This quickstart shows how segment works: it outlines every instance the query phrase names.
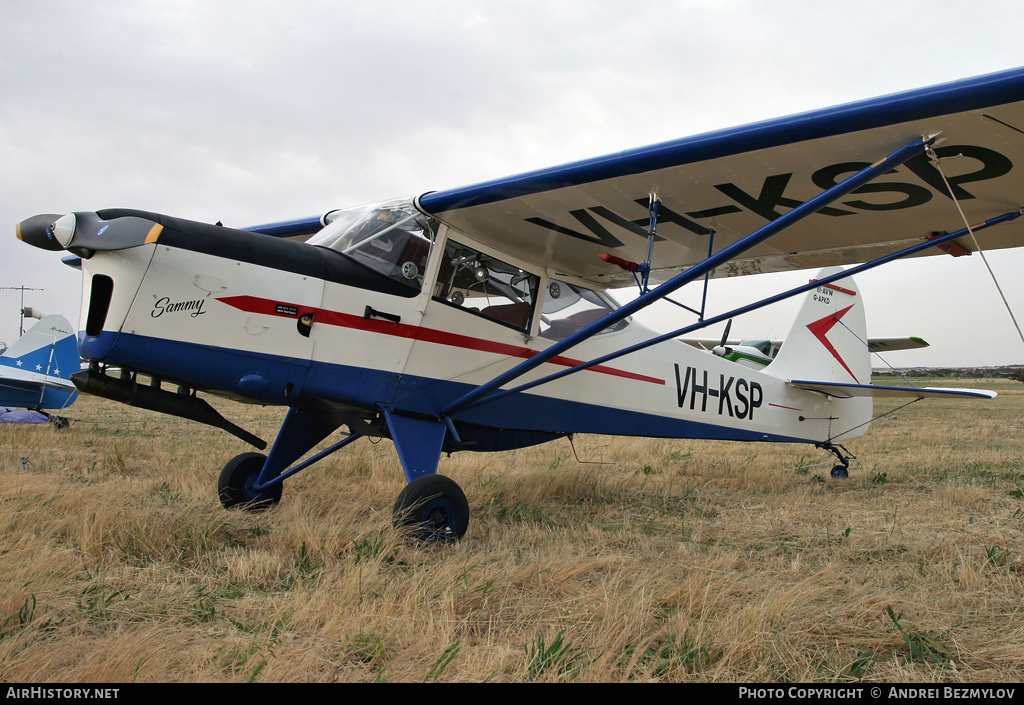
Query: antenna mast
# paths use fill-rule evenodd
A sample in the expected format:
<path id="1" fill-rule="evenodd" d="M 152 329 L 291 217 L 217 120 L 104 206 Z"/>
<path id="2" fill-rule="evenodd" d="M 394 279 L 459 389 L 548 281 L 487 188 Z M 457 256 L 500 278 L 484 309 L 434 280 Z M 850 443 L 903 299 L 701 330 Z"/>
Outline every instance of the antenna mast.
<path id="1" fill-rule="evenodd" d="M 22 286 L 16 287 L 0 287 L 0 290 L 19 290 L 21 293 L 20 321 L 19 332 L 19 338 L 24 335 L 24 320 L 26 316 L 26 309 L 24 305 L 24 293 L 26 290 L 41 291 L 44 289 Z M 29 310 L 29 314 L 31 317 L 31 310 Z"/>

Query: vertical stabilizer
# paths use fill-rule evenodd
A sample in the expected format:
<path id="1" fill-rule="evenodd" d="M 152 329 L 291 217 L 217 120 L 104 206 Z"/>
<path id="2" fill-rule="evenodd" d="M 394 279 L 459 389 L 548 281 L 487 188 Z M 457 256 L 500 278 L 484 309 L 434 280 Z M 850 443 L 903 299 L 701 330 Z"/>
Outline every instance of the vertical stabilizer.
<path id="1" fill-rule="evenodd" d="M 39 321 L 17 341 L 0 356 L 0 406 L 37 409 L 61 409 L 73 402 L 76 396 L 75 386 L 69 381 L 71 374 L 79 371 L 81 367 L 75 331 L 66 319 L 58 315 L 48 315 Z"/>
<path id="2" fill-rule="evenodd" d="M 38 372 L 42 374 L 68 379 L 73 372 L 79 371 L 81 363 L 77 350 L 77 342 L 74 330 L 66 319 L 59 315 L 47 315 L 39 321 L 17 341 L 5 351 L 0 359 L 0 364 L 30 372 Z"/>
<path id="3" fill-rule="evenodd" d="M 871 384 L 870 354 L 867 343 L 864 301 L 852 278 L 848 277 L 809 291 L 792 329 L 786 337 L 775 359 L 765 370 L 768 374 L 785 379 L 796 379 L 859 384 Z M 843 271 L 839 266 L 821 270 L 815 278 L 819 279 Z"/>

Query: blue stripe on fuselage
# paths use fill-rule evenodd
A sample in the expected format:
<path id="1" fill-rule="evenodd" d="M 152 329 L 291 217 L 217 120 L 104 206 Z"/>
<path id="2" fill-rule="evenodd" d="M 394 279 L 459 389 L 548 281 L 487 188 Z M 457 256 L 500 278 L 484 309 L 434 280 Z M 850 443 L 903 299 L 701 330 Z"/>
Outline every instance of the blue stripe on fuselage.
<path id="1" fill-rule="evenodd" d="M 434 415 L 447 403 L 473 389 L 476 385 L 344 365 L 332 364 L 122 333 L 104 333 L 95 340 L 105 346 L 104 336 L 117 336 L 104 362 L 196 388 L 273 405 L 292 405 L 303 395 L 340 405 L 375 411 L 383 404 L 407 413 Z M 728 426 L 721 426 L 526 393 L 512 395 L 455 416 L 455 421 L 504 430 L 522 430 L 556 434 L 585 433 L 652 437 L 807 443 L 808 439 L 759 432 Z M 269 382 L 263 392 L 244 391 L 238 381 L 248 375 L 260 375 Z M 285 387 L 290 383 L 293 387 L 286 396 Z"/>

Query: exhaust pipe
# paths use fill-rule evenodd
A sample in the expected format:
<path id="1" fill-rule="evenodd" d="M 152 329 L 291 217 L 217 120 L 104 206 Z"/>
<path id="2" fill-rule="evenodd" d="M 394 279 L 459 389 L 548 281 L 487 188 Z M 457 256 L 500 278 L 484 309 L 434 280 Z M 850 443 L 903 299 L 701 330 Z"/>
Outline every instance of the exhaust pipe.
<path id="1" fill-rule="evenodd" d="M 139 385 L 134 379 L 118 379 L 108 376 L 97 370 L 90 369 L 71 374 L 70 379 L 81 392 L 108 399 L 132 406 L 185 418 L 221 429 L 262 450 L 267 447 L 267 442 L 227 420 L 207 402 L 192 394 L 183 394 L 166 391 L 156 386 Z"/>

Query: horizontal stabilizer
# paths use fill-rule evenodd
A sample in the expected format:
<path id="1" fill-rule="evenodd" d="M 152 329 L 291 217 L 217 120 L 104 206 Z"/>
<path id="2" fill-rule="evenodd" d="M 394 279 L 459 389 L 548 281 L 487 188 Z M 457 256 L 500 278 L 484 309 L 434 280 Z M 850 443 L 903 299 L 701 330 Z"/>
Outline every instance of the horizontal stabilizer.
<path id="1" fill-rule="evenodd" d="M 799 380 L 788 380 L 787 384 L 800 389 L 820 392 L 836 398 L 865 397 L 899 397 L 924 398 L 950 397 L 981 398 L 991 399 L 997 396 L 996 392 L 985 390 L 949 388 L 920 388 L 877 385 L 848 384 L 842 383 Z"/>
<path id="2" fill-rule="evenodd" d="M 912 337 L 873 337 L 868 339 L 869 352 L 876 353 L 898 350 L 916 349 L 930 347 L 928 343 L 920 337 L 910 336 Z"/>

